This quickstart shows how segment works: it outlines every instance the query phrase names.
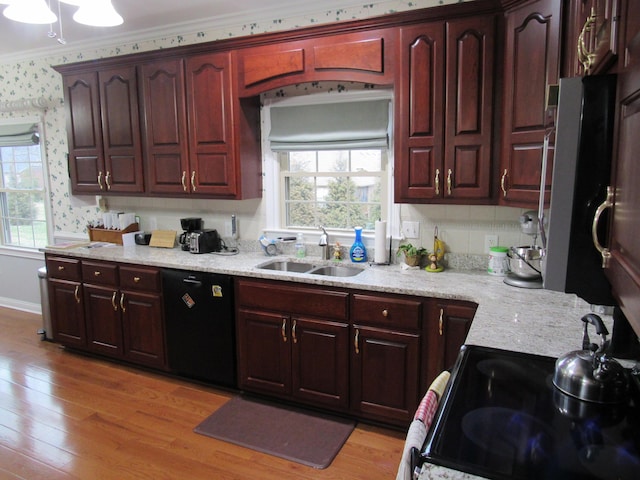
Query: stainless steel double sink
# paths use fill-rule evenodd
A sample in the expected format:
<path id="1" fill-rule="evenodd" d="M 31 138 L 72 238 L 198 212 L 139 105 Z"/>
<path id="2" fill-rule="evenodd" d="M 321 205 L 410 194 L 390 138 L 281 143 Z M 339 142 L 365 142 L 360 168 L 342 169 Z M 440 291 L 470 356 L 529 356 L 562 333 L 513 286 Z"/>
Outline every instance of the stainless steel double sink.
<path id="1" fill-rule="evenodd" d="M 274 260 L 258 265 L 257 268 L 261 269 L 297 273 L 306 273 L 314 275 L 342 277 L 351 277 L 361 273 L 363 269 L 358 267 L 338 265 L 317 265 L 310 263 L 292 260 Z"/>

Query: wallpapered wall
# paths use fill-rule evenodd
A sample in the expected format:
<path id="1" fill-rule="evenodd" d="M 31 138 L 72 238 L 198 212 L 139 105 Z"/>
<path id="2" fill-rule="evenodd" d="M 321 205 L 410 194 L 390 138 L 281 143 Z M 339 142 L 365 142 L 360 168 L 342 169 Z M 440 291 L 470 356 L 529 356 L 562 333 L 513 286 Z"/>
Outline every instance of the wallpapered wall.
<path id="1" fill-rule="evenodd" d="M 107 48 L 84 50 L 79 46 L 76 52 L 30 59 L 0 65 L 0 106 L 26 99 L 44 97 L 48 106 L 45 110 L 27 109 L 9 110 L 0 108 L 0 120 L 30 117 L 41 114 L 44 122 L 50 186 L 54 234 L 84 234 L 87 219 L 98 218 L 99 214 L 93 198 L 74 198 L 69 193 L 66 157 L 67 145 L 61 76 L 49 66 L 203 42 L 350 19 L 354 19 L 460 2 L 464 0 L 416 0 L 412 1 L 385 1 L 365 4 L 359 7 L 339 9 L 290 18 L 284 14 L 270 20 L 225 27 L 214 27 L 210 30 L 192 32 L 140 42 L 124 43 Z M 485 233 L 497 228 L 503 230 L 500 243 L 518 243 L 518 233 L 511 227 L 517 225 L 518 211 L 513 209 L 502 210 L 498 207 L 432 206 L 402 206 L 402 219 L 416 219 L 423 222 L 422 236 L 427 243 L 433 232 L 432 226 L 440 222 L 441 237 L 448 241 L 451 251 L 482 253 L 481 243 Z M 262 222 L 262 206 L 234 203 L 233 211 L 246 216 L 241 221 L 253 225 L 251 231 L 259 229 Z M 117 207 L 144 208 L 160 212 L 164 202 L 147 199 L 118 199 L 113 200 Z M 194 204 L 179 200 L 174 204 L 183 206 L 188 213 Z M 195 212 L 203 209 L 203 204 L 195 204 Z M 172 217 L 170 228 L 178 227 Z"/>

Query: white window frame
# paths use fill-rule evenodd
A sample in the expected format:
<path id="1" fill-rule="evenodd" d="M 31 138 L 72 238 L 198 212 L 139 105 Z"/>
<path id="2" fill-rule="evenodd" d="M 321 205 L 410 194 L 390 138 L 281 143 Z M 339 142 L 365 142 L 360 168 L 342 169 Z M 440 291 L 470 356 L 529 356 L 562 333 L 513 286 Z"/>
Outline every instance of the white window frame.
<path id="1" fill-rule="evenodd" d="M 268 137 L 271 129 L 270 118 L 270 107 L 275 106 L 292 106 L 321 104 L 329 101 L 335 102 L 337 97 L 342 101 L 347 102 L 357 100 L 379 100 L 386 99 L 390 100 L 390 132 L 386 166 L 386 184 L 383 189 L 387 191 L 387 203 L 382 206 L 382 210 L 387 212 L 387 222 L 388 234 L 397 237 L 400 231 L 400 207 L 393 202 L 394 194 L 393 168 L 394 162 L 393 133 L 393 102 L 394 98 L 392 90 L 381 89 L 336 93 L 322 93 L 280 98 L 263 98 L 261 115 L 262 121 L 263 182 L 266 224 L 264 231 L 265 235 L 272 238 L 294 236 L 298 232 L 281 227 L 284 213 L 282 202 L 280 164 L 277 152 L 271 151 Z M 335 230 L 328 230 L 331 243 L 339 242 L 344 245 L 350 245 L 353 241 L 353 231 Z M 321 231 L 317 229 L 303 230 L 306 241 L 314 241 L 319 238 Z M 364 233 L 363 238 L 366 246 L 373 246 L 374 233 Z"/>
<path id="2" fill-rule="evenodd" d="M 43 119 L 39 116 L 32 116 L 0 120 L 0 125 L 7 125 L 31 123 L 37 124 L 40 138 L 39 144 L 44 178 L 43 184 L 44 190 L 44 203 L 47 237 L 47 244 L 52 244 L 52 211 L 50 197 L 50 179 L 46 154 L 46 134 Z M 4 239 L 2 239 L 0 245 L 0 253 L 5 255 L 18 256 L 24 258 L 43 258 L 43 253 L 40 251 L 42 247 L 24 247 L 4 244 Z"/>

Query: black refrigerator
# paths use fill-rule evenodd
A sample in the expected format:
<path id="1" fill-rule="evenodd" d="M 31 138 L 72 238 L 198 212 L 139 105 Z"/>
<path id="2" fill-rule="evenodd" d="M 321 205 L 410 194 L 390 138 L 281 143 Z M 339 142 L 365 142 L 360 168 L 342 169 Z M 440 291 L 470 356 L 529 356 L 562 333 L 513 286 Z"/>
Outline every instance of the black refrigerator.
<path id="1" fill-rule="evenodd" d="M 550 207 L 548 216 L 547 241 L 543 277 L 544 288 L 561 292 L 574 293 L 592 305 L 605 306 L 616 306 L 609 282 L 605 276 L 600 253 L 595 248 L 592 238 L 592 224 L 598 206 L 605 200 L 607 188 L 610 181 L 616 99 L 616 75 L 599 75 L 596 76 L 564 78 L 560 79 L 556 127 L 555 148 Z M 608 219 L 604 213 L 599 222 L 599 242 L 606 244 Z"/>

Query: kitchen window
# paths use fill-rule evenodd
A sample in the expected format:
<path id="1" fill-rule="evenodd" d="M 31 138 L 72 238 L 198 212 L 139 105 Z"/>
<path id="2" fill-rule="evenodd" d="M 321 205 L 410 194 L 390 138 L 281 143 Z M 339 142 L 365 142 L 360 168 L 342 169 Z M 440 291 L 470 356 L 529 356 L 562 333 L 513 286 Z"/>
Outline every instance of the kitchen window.
<path id="1" fill-rule="evenodd" d="M 46 246 L 48 243 L 47 215 L 47 194 L 44 155 L 40 143 L 39 125 L 34 123 L 27 124 L 10 124 L 0 125 L 0 222 L 1 232 L 0 239 L 3 246 L 36 249 Z"/>
<path id="2" fill-rule="evenodd" d="M 318 224 L 338 232 L 351 233 L 354 226 L 362 226 L 365 231 L 373 231 L 376 220 L 389 217 L 391 195 L 390 174 L 391 155 L 390 142 L 390 94 L 386 92 L 355 92 L 330 96 L 322 94 L 266 102 L 262 120 L 267 124 L 263 136 L 267 140 L 263 146 L 267 163 L 265 180 L 269 230 L 286 231 L 317 230 Z"/>

